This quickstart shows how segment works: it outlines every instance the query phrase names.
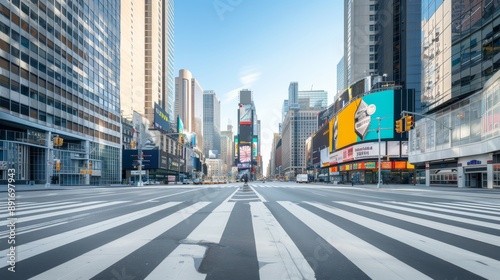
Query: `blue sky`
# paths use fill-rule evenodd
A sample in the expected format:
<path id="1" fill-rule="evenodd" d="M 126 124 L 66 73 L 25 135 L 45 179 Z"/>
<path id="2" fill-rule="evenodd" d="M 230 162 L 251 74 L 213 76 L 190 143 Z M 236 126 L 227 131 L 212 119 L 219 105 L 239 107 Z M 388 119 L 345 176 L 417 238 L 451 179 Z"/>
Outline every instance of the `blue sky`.
<path id="1" fill-rule="evenodd" d="M 333 101 L 336 90 L 336 66 L 343 54 L 343 1 L 329 0 L 175 0 L 175 77 L 180 69 L 188 69 L 197 80 L 204 90 L 214 90 L 221 102 L 221 130 L 225 130 L 229 121 L 236 127 L 238 95 L 240 89 L 251 89 L 257 113 L 262 125 L 261 136 L 261 144 L 264 166 L 267 167 L 273 133 L 278 132 L 281 115 L 283 100 L 288 98 L 288 87 L 291 81 L 299 82 L 299 90 L 326 90 L 329 94 L 329 104 Z"/>

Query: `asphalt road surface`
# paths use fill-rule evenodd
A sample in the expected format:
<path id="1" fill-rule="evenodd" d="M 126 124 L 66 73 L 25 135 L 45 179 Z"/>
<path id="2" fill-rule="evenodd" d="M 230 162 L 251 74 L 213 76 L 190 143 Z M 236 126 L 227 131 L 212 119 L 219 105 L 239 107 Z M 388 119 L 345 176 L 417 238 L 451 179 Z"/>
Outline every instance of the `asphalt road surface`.
<path id="1" fill-rule="evenodd" d="M 500 190 L 396 186 L 377 189 L 372 186 L 333 186 L 279 182 L 250 182 L 246 188 L 240 183 L 197 186 L 193 185 L 97 188 L 91 189 L 24 191 L 15 193 L 15 200 L 8 200 L 8 193 L 0 192 L 0 279 L 112 279 L 116 280 L 155 279 L 385 279 L 500 279 Z"/>

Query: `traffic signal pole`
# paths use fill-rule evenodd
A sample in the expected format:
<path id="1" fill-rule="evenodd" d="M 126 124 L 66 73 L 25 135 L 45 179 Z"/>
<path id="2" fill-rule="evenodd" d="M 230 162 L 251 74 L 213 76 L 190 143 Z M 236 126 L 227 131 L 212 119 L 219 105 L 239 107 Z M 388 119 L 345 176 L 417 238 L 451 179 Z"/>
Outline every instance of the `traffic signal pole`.
<path id="1" fill-rule="evenodd" d="M 414 112 L 408 111 L 403 110 L 402 112 L 401 110 L 401 116 L 404 117 L 406 116 L 404 115 L 414 115 L 431 120 L 440 125 L 446 128 L 451 131 L 453 129 L 448 126 L 440 122 L 433 118 L 426 115 Z M 406 129 L 403 131 L 408 131 L 411 129 Z"/>

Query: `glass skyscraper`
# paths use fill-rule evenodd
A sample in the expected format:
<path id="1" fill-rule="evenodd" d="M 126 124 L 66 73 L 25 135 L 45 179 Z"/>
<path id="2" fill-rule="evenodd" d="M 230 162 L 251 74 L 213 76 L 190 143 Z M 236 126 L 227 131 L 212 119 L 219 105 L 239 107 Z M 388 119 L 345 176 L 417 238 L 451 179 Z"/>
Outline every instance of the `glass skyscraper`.
<path id="1" fill-rule="evenodd" d="M 69 1 L 61 0 L 31 1 L 12 0 L 1 2 L 0 8 L 0 161 L 10 168 L 16 168 L 16 179 L 23 183 L 41 184 L 52 183 L 68 185 L 81 184 L 107 184 L 120 182 L 121 171 L 120 73 L 120 0 Z M 0 170 L 0 179 L 6 180 L 6 170 Z"/>

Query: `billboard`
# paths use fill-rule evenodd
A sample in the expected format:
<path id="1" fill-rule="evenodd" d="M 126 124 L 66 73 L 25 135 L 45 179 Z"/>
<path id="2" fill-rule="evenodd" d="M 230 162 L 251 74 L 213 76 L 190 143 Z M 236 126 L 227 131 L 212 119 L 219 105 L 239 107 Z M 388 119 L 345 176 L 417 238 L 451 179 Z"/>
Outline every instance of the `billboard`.
<path id="1" fill-rule="evenodd" d="M 252 156 L 253 158 L 257 158 L 258 154 L 258 136 L 253 136 L 252 141 Z"/>
<path id="2" fill-rule="evenodd" d="M 252 105 L 250 104 L 240 104 L 239 115 L 239 124 L 242 125 L 251 125 L 252 123 Z"/>
<path id="3" fill-rule="evenodd" d="M 242 163 L 251 162 L 251 146 L 249 145 L 240 145 L 239 148 L 239 162 Z"/>
<path id="4" fill-rule="evenodd" d="M 333 151 L 357 143 L 367 141 L 378 140 L 378 135 L 377 131 L 378 125 L 378 118 L 380 118 L 380 125 L 381 129 L 380 136 L 381 139 L 394 138 L 394 90 L 386 90 L 367 95 L 352 102 L 348 105 L 334 118 L 330 122 L 330 127 L 334 130 L 330 133 L 331 141 L 331 150 Z"/>
<path id="5" fill-rule="evenodd" d="M 169 131 L 170 128 L 169 117 L 165 110 L 162 108 L 156 103 L 154 103 L 154 127 L 160 130 L 167 131 Z"/>
<path id="6" fill-rule="evenodd" d="M 237 159 L 239 154 L 238 151 L 239 147 L 238 142 L 238 137 L 236 134 L 234 137 L 234 155 Z"/>

